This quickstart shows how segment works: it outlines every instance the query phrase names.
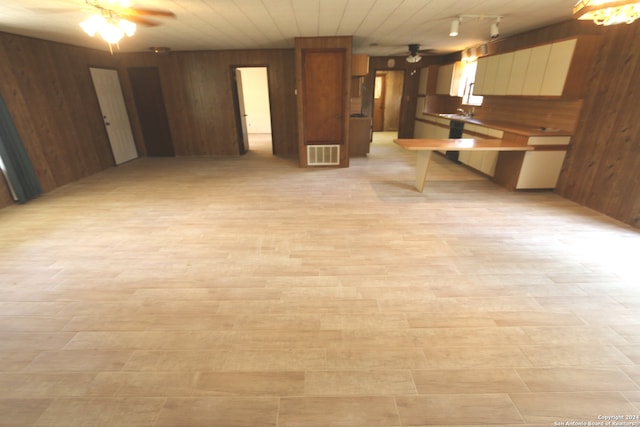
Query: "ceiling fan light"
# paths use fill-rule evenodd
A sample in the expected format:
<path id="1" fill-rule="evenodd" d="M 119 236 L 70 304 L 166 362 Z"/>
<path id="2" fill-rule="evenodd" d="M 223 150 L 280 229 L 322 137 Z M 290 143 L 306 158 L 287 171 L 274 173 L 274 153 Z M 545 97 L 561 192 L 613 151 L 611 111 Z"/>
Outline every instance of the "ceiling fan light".
<path id="1" fill-rule="evenodd" d="M 410 55 L 405 58 L 408 63 L 416 63 L 420 61 L 421 60 L 421 56 L 419 55 Z"/>
<path id="2" fill-rule="evenodd" d="M 106 25 L 100 30 L 100 34 L 104 41 L 110 44 L 116 44 L 123 38 L 125 34 L 123 30 L 117 26 L 111 23 L 106 23 Z"/>
<path id="3" fill-rule="evenodd" d="M 99 33 L 106 23 L 106 19 L 100 15 L 92 15 L 84 21 L 80 23 L 81 28 L 90 36 L 93 37 L 97 33 Z"/>
<path id="4" fill-rule="evenodd" d="M 133 36 L 135 34 L 136 30 L 136 24 L 130 21 L 125 19 L 121 19 L 118 23 L 118 27 L 129 37 Z"/>
<path id="5" fill-rule="evenodd" d="M 640 1 L 636 0 L 580 0 L 573 8 L 574 17 L 580 20 L 592 20 L 598 25 L 609 26 L 623 23 L 630 24 L 640 17 Z"/>

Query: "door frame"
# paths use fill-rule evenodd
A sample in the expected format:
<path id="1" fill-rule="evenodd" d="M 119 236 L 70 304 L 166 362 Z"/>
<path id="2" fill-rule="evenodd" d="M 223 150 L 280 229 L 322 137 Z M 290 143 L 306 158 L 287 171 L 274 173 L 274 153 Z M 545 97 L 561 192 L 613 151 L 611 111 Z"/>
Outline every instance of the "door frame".
<path id="1" fill-rule="evenodd" d="M 399 93 L 400 99 L 398 114 L 397 132 L 400 132 L 401 123 L 402 123 L 403 112 L 406 108 L 404 96 L 407 83 L 407 69 L 397 68 L 381 68 L 379 69 L 374 69 L 373 74 L 374 78 L 373 82 L 374 86 L 371 92 L 371 96 L 372 126 L 373 124 L 373 116 L 375 113 L 375 79 L 378 75 L 378 73 L 384 73 L 386 79 L 389 73 L 397 73 L 399 78 L 401 74 L 402 85 Z M 388 81 L 385 81 L 385 94 L 382 96 L 386 97 L 387 93 Z M 384 132 L 384 117 L 382 117 L 383 122 L 382 125 Z"/>
<path id="2" fill-rule="evenodd" d="M 387 75 L 385 71 L 376 70 L 374 77 L 373 103 L 372 126 L 372 131 L 384 131 L 384 125 L 386 90 L 386 79 Z M 376 90 L 378 79 L 380 79 L 380 96 L 376 98 Z M 381 104 L 379 109 L 376 108 L 376 100 Z M 380 129 L 377 128 L 376 124 L 380 125 Z"/>

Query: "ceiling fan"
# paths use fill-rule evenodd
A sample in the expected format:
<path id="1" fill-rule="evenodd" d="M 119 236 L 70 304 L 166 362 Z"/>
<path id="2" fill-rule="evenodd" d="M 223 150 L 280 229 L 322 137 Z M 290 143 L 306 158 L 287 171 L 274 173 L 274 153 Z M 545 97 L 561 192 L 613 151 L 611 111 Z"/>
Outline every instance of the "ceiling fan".
<path id="1" fill-rule="evenodd" d="M 149 18 L 174 18 L 177 16 L 173 12 L 159 9 L 135 7 L 129 5 L 130 2 L 126 0 L 85 0 L 86 5 L 98 10 L 101 15 L 115 16 L 138 24 L 151 27 L 160 25 L 159 23 Z"/>
<path id="2" fill-rule="evenodd" d="M 405 60 L 409 63 L 416 63 L 420 61 L 423 56 L 432 55 L 436 55 L 444 52 L 439 52 L 435 49 L 426 48 L 424 49 L 420 49 L 420 45 L 416 43 L 411 43 L 407 45 L 407 50 L 403 50 L 396 53 L 392 54 L 392 56 L 400 56 L 406 54 L 408 49 L 408 56 L 405 57 Z M 372 43 L 368 46 L 377 47 L 382 46 L 377 43 Z"/>
<path id="3" fill-rule="evenodd" d="M 175 18 L 176 16 L 173 12 L 164 10 L 133 7 L 129 6 L 128 0 L 85 0 L 85 3 L 93 10 L 93 14 L 84 21 L 80 23 L 81 28 L 91 37 L 99 34 L 103 40 L 108 43 L 110 50 L 113 54 L 112 45 L 119 46 L 119 42 L 125 35 L 129 37 L 133 36 L 136 31 L 136 24 L 153 27 L 160 24 L 148 17 L 162 17 Z"/>
<path id="4" fill-rule="evenodd" d="M 420 44 L 409 44 L 408 47 L 409 55 L 404 59 L 409 63 L 416 63 L 420 61 L 424 55 L 429 55 L 436 54 L 436 49 L 420 49 Z"/>

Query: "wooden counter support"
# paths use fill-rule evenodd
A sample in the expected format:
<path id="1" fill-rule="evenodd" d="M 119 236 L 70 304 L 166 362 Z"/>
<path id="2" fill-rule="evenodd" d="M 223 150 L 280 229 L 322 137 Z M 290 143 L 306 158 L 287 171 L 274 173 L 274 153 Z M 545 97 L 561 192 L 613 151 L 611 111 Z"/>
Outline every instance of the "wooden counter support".
<path id="1" fill-rule="evenodd" d="M 416 172 L 416 188 L 419 192 L 423 192 L 431 156 L 433 150 L 452 151 L 529 151 L 535 148 L 519 143 L 511 143 L 498 139 L 480 139 L 462 138 L 460 139 L 394 139 L 395 143 L 408 150 L 418 151 L 417 155 Z"/>

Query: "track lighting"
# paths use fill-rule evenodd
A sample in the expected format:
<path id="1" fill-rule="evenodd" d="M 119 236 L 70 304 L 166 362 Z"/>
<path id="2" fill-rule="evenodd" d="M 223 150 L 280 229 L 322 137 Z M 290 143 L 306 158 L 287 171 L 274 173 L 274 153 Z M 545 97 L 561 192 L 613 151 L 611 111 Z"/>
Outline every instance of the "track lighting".
<path id="1" fill-rule="evenodd" d="M 499 37 L 499 30 L 498 26 L 501 18 L 499 16 L 496 20 L 496 22 L 491 25 L 490 32 L 491 39 L 495 39 Z"/>
<path id="2" fill-rule="evenodd" d="M 459 35 L 459 29 L 460 23 L 464 20 L 470 20 L 475 19 L 479 20 L 490 19 L 495 19 L 496 21 L 490 25 L 490 35 L 491 39 L 495 39 L 499 37 L 499 23 L 503 17 L 496 15 L 461 15 L 454 19 L 451 23 L 449 36 L 453 37 Z"/>
<path id="3" fill-rule="evenodd" d="M 458 36 L 459 32 L 460 17 L 451 22 L 451 24 L 449 36 L 453 37 Z"/>

